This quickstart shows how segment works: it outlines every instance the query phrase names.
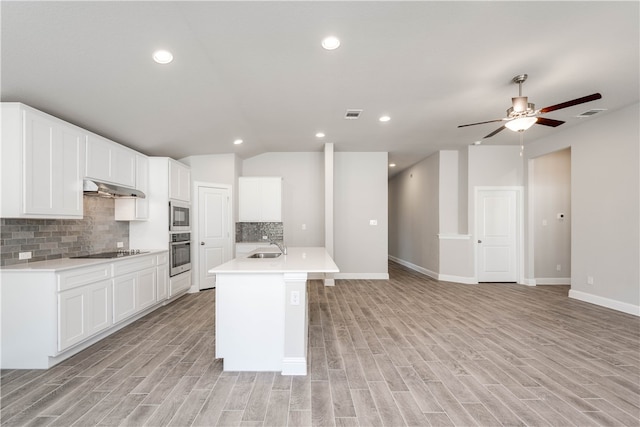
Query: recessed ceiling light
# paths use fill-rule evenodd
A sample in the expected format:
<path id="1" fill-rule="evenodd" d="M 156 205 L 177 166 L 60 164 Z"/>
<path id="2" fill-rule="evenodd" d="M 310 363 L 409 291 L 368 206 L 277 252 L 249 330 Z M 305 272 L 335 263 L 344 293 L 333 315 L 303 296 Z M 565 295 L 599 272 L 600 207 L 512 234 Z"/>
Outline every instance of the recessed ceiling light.
<path id="1" fill-rule="evenodd" d="M 323 132 L 319 132 L 314 135 L 318 138 L 324 138 L 325 136 L 325 134 Z"/>
<path id="2" fill-rule="evenodd" d="M 396 167 L 396 164 L 395 163 L 391 163 L 390 162 L 389 167 Z"/>
<path id="3" fill-rule="evenodd" d="M 153 57 L 154 61 L 160 64 L 167 64 L 173 61 L 173 56 L 170 51 L 165 50 L 158 50 L 153 53 Z"/>
<path id="4" fill-rule="evenodd" d="M 241 139 L 237 139 L 233 142 L 235 145 L 239 145 L 243 143 L 243 140 Z"/>
<path id="5" fill-rule="evenodd" d="M 480 140 L 476 141 L 475 141 L 471 144 L 474 145 L 481 145 L 482 141 Z"/>
<path id="6" fill-rule="evenodd" d="M 337 37 L 333 36 L 325 37 L 322 41 L 322 47 L 327 50 L 332 50 L 337 49 L 340 45 L 340 41 Z"/>
<path id="7" fill-rule="evenodd" d="M 391 120 L 390 116 L 384 115 L 383 117 L 382 115 L 379 119 L 380 122 L 387 122 Z"/>

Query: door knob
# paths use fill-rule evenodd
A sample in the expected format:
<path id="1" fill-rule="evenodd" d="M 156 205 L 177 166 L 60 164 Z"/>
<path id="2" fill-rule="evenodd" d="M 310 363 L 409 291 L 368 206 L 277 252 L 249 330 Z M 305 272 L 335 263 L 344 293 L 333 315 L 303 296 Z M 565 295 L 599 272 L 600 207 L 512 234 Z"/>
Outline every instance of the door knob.
<path id="1" fill-rule="evenodd" d="M 479 244 L 483 242 L 480 240 L 477 241 Z"/>
<path id="2" fill-rule="evenodd" d="M 205 245 L 205 242 L 201 242 L 201 245 Z"/>

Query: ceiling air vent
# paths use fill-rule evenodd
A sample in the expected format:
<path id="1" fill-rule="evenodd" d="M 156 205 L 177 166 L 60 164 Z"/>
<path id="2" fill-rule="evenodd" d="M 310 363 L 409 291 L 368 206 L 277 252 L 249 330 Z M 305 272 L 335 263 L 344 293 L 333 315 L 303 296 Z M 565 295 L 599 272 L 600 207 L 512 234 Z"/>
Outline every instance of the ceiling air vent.
<path id="1" fill-rule="evenodd" d="M 596 114 L 607 110 L 605 109 L 592 109 L 587 111 L 586 111 L 576 116 L 578 118 L 582 118 L 589 117 Z"/>
<path id="2" fill-rule="evenodd" d="M 354 120 L 359 118 L 363 110 L 361 109 L 348 109 L 345 114 L 344 118 L 347 119 Z"/>

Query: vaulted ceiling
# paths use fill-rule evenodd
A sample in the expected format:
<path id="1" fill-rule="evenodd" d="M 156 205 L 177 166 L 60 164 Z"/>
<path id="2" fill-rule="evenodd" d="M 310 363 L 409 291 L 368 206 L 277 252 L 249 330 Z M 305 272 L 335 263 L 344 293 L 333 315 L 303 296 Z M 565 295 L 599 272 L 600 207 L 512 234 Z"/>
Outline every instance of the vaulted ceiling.
<path id="1" fill-rule="evenodd" d="M 271 2 L 216 1 L 138 2 L 122 1 L 62 2 L 2 1 L 1 6 L 1 100 L 25 103 L 147 154 L 175 157 L 234 152 L 243 158 L 274 151 L 320 151 L 325 142 L 333 142 L 337 151 L 387 151 L 398 171 L 441 149 L 458 149 L 481 139 L 501 124 L 496 123 L 460 128 L 456 125 L 502 118 L 519 88 L 510 81 L 516 74 L 529 74 L 522 92 L 539 108 L 597 92 L 604 96 L 600 100 L 549 113 L 546 117 L 567 121 L 560 127 L 534 126 L 525 132 L 525 144 L 534 144 L 535 140 L 598 117 L 576 118 L 578 114 L 593 108 L 607 109 L 606 114 L 639 101 L 640 59 L 639 2 L 447 2 L 423 1 L 353 2 L 293 1 Z M 486 144 L 519 144 L 518 134 L 506 130 L 482 142 Z M 175 60 L 167 65 L 156 64 L 150 56 L 160 48 L 172 51 Z M 323 50 L 319 42 L 329 34 L 339 37 L 342 45 L 334 51 Z M 346 109 L 363 109 L 359 120 L 345 120 Z M 392 119 L 383 123 L 377 119 L 384 114 Z M 245 141 L 240 145 L 232 144 L 238 137 Z M 321 131 L 327 135 L 321 139 L 314 135 Z"/>

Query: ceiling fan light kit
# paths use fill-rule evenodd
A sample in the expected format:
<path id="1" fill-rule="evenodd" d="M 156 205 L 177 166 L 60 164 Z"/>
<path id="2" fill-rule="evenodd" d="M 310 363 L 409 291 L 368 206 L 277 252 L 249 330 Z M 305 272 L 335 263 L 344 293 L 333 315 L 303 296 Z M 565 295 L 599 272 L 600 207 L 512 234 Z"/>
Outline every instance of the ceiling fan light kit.
<path id="1" fill-rule="evenodd" d="M 528 97 L 522 95 L 522 85 L 528 78 L 528 74 L 521 74 L 513 77 L 512 82 L 518 84 L 519 88 L 519 97 L 512 97 L 512 106 L 506 110 L 507 117 L 503 118 L 475 123 L 460 125 L 458 127 L 464 127 L 482 124 L 505 121 L 505 124 L 484 137 L 484 139 L 494 136 L 501 131 L 506 128 L 516 132 L 523 132 L 535 124 L 538 124 L 551 127 L 556 127 L 564 123 L 563 121 L 539 117 L 541 115 L 553 111 L 596 100 L 602 98 L 601 93 L 596 93 L 586 96 L 550 106 L 537 110 L 535 108 L 535 104 L 528 102 Z"/>

